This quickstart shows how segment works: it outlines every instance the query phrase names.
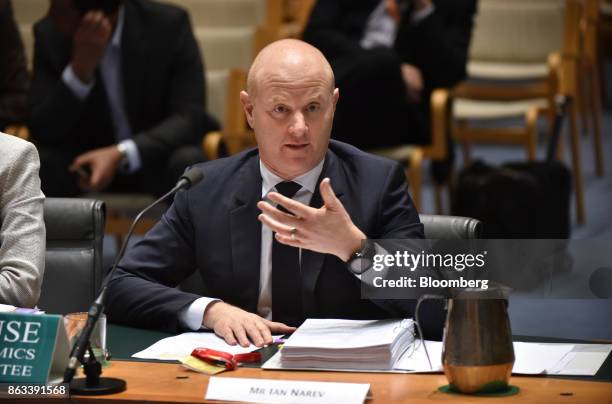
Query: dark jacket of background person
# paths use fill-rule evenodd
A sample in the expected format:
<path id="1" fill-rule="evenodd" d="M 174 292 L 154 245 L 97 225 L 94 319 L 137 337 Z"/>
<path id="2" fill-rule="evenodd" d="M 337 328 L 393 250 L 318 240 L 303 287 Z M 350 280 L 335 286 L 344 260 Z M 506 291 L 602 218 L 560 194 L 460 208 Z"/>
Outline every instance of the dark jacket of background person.
<path id="1" fill-rule="evenodd" d="M 11 124 L 19 123 L 23 123 L 25 119 L 27 93 L 29 86 L 29 78 L 26 66 L 26 62 L 23 45 L 16 22 L 14 18 L 12 6 L 10 0 L 0 0 L 0 130 Z"/>
<path id="2" fill-rule="evenodd" d="M 393 48 L 379 47 L 367 50 L 359 46 L 369 17 L 381 0 L 319 0 L 314 8 L 303 38 L 321 50 L 332 65 L 342 101 L 338 103 L 332 137 L 365 148 L 411 143 L 429 143 L 429 100 L 432 89 L 443 87 L 450 87 L 464 78 L 474 14 L 476 10 L 476 0 L 433 0 L 435 11 L 420 21 L 411 24 L 411 6 L 404 9 Z M 408 102 L 400 68 L 401 63 L 409 63 L 420 69 L 424 80 L 424 89 L 419 104 Z"/>
<path id="3" fill-rule="evenodd" d="M 142 171 L 160 170 L 172 152 L 185 145 L 199 145 L 203 134 L 214 125 L 205 112 L 205 83 L 202 59 L 190 26 L 188 14 L 180 8 L 144 0 L 125 0 L 125 18 L 121 46 L 123 85 L 126 113 L 142 163 Z M 72 45 L 71 38 L 57 30 L 51 18 L 47 16 L 35 25 L 34 74 L 29 102 L 30 112 L 29 127 L 34 140 L 39 146 L 67 151 L 69 160 L 86 151 L 116 143 L 113 124 L 99 66 L 96 70 L 95 85 L 85 101 L 81 103 L 62 79 L 62 72 L 70 61 Z M 153 174 L 145 180 L 141 177 L 137 183 L 156 180 Z"/>

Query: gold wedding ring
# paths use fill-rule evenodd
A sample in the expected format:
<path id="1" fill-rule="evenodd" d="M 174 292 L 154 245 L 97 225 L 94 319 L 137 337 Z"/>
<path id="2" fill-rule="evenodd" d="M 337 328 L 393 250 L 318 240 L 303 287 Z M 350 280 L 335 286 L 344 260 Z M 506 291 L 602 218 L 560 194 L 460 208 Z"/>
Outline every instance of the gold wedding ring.
<path id="1" fill-rule="evenodd" d="M 295 236 L 297 232 L 297 228 L 293 227 L 290 230 L 290 236 L 292 240 L 295 240 Z"/>

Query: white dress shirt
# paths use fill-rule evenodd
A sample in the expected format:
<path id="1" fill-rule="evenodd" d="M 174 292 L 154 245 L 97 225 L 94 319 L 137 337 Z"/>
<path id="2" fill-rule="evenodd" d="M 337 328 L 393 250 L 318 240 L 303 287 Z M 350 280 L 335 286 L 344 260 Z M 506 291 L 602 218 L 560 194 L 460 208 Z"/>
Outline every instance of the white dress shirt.
<path id="1" fill-rule="evenodd" d="M 135 172 L 141 168 L 141 160 L 139 151 L 135 143 L 132 139 L 132 133 L 125 107 L 125 95 L 123 85 L 123 81 L 121 57 L 121 38 L 123 30 L 125 15 L 123 5 L 118 12 L 118 20 L 112 37 L 106 48 L 99 66 L 109 104 L 111 116 L 115 130 L 115 140 L 124 146 L 127 154 L 128 164 L 126 168 L 128 173 Z M 77 77 L 72 68 L 71 64 L 68 64 L 62 73 L 62 80 L 79 100 L 83 101 L 88 97 L 96 82 L 84 83 Z"/>
<path id="2" fill-rule="evenodd" d="M 257 308 L 257 312 L 262 318 L 272 319 L 272 247 L 273 233 L 271 229 L 262 224 L 261 229 L 261 241 L 259 294 Z M 210 303 L 219 299 L 208 297 L 201 297 L 179 313 L 179 321 L 186 329 L 197 330 L 202 328 L 203 314 Z M 316 189 L 318 179 L 322 171 L 324 159 L 318 165 L 306 173 L 291 180 L 303 186 L 292 199 L 308 205 Z M 271 172 L 260 159 L 260 171 L 262 178 L 261 198 L 265 201 L 269 192 L 276 191 L 275 185 L 285 180 Z"/>
<path id="3" fill-rule="evenodd" d="M 381 0 L 378 6 L 373 10 L 368 19 L 364 33 L 360 43 L 361 47 L 365 49 L 371 49 L 375 47 L 384 47 L 388 48 L 392 47 L 397 35 L 398 25 L 396 21 L 392 18 L 387 9 L 386 0 Z M 422 9 L 414 12 L 411 14 L 411 23 L 416 24 L 424 19 L 435 11 L 435 6 L 432 4 Z M 400 11 L 404 11 L 405 5 L 403 2 L 400 6 Z"/>

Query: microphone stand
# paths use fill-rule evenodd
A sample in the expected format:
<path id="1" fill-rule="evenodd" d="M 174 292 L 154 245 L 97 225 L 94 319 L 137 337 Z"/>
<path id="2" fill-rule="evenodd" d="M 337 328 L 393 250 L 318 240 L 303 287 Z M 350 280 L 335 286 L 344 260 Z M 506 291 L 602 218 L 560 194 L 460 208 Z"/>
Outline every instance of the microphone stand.
<path id="1" fill-rule="evenodd" d="M 105 300 L 109 282 L 125 252 L 136 225 L 149 210 L 170 197 L 180 190 L 189 188 L 202 178 L 202 173 L 196 169 L 191 169 L 184 174 L 170 191 L 149 205 L 138 214 L 132 223 L 110 270 L 106 277 L 100 293 L 89 309 L 86 323 L 79 335 L 72 348 L 69 361 L 64 374 L 63 383 L 70 383 L 70 393 L 82 395 L 103 395 L 117 393 L 126 390 L 126 383 L 123 379 L 101 377 L 102 367 L 93 354 L 89 341 L 95 326 L 104 309 Z M 86 377 L 74 379 L 78 363 L 83 363 Z M 89 354 L 87 361 L 83 361 L 86 350 Z"/>

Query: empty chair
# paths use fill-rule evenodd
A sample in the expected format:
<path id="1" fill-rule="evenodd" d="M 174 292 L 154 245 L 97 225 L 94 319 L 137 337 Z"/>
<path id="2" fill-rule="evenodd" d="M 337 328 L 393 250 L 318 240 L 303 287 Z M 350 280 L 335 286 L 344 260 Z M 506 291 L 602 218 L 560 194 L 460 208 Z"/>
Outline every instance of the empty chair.
<path id="1" fill-rule="evenodd" d="M 186 9 L 189 13 L 194 27 L 240 27 L 257 26 L 265 23 L 267 18 L 267 1 L 261 0 L 166 0 L 166 1 L 180 6 Z"/>
<path id="2" fill-rule="evenodd" d="M 19 24 L 32 26 L 47 13 L 49 6 L 49 0 L 12 0 L 12 4 L 16 20 Z"/>
<path id="3" fill-rule="evenodd" d="M 574 0 L 505 1 L 501 0 L 482 0 L 479 4 L 468 64 L 469 81 L 453 90 L 453 136 L 463 145 L 465 163 L 470 161 L 470 143 L 485 142 L 519 144 L 525 146 L 528 160 L 536 159 L 537 141 L 537 120 L 542 113 L 547 116 L 552 127 L 554 107 L 553 98 L 557 92 L 574 98 L 577 94 L 576 86 L 577 62 L 580 58 L 579 39 L 579 23 L 582 13 L 582 3 Z M 569 111 L 572 153 L 572 163 L 575 183 L 577 219 L 580 224 L 585 221 L 584 200 L 578 137 L 576 122 L 577 113 L 575 103 L 570 103 Z M 500 119 L 519 118 L 524 123 L 514 124 L 500 123 Z"/>
<path id="4" fill-rule="evenodd" d="M 552 103 L 552 97 L 557 90 L 552 82 L 554 77 L 548 62 L 549 54 L 562 49 L 564 14 L 564 0 L 544 0 L 532 2 L 521 0 L 511 2 L 500 0 L 484 0 L 479 3 L 479 10 L 476 18 L 467 68 L 469 78 L 482 81 L 459 87 L 458 98 L 454 99 L 453 117 L 462 123 L 455 129 L 455 136 L 464 146 L 465 158 L 469 161 L 469 143 L 480 141 L 516 143 L 525 145 L 528 159 L 534 159 L 537 145 L 534 109 L 548 109 Z M 509 131 L 480 131 L 468 126 L 466 121 L 519 117 L 525 117 L 525 127 Z M 520 80 L 532 80 L 526 83 L 516 83 Z M 498 86 L 493 88 L 492 81 Z"/>
<path id="5" fill-rule="evenodd" d="M 96 296 L 102 282 L 102 252 L 105 215 L 104 204 L 100 201 L 88 199 L 66 198 L 46 198 L 44 209 L 44 217 L 46 228 L 47 240 L 45 270 L 41 294 L 38 307 L 48 313 L 66 314 L 70 312 L 87 311 Z"/>
<path id="6" fill-rule="evenodd" d="M 230 69 L 248 69 L 255 55 L 257 43 L 255 27 L 196 27 L 194 32 L 200 48 L 200 52 L 204 55 L 207 70 Z"/>

